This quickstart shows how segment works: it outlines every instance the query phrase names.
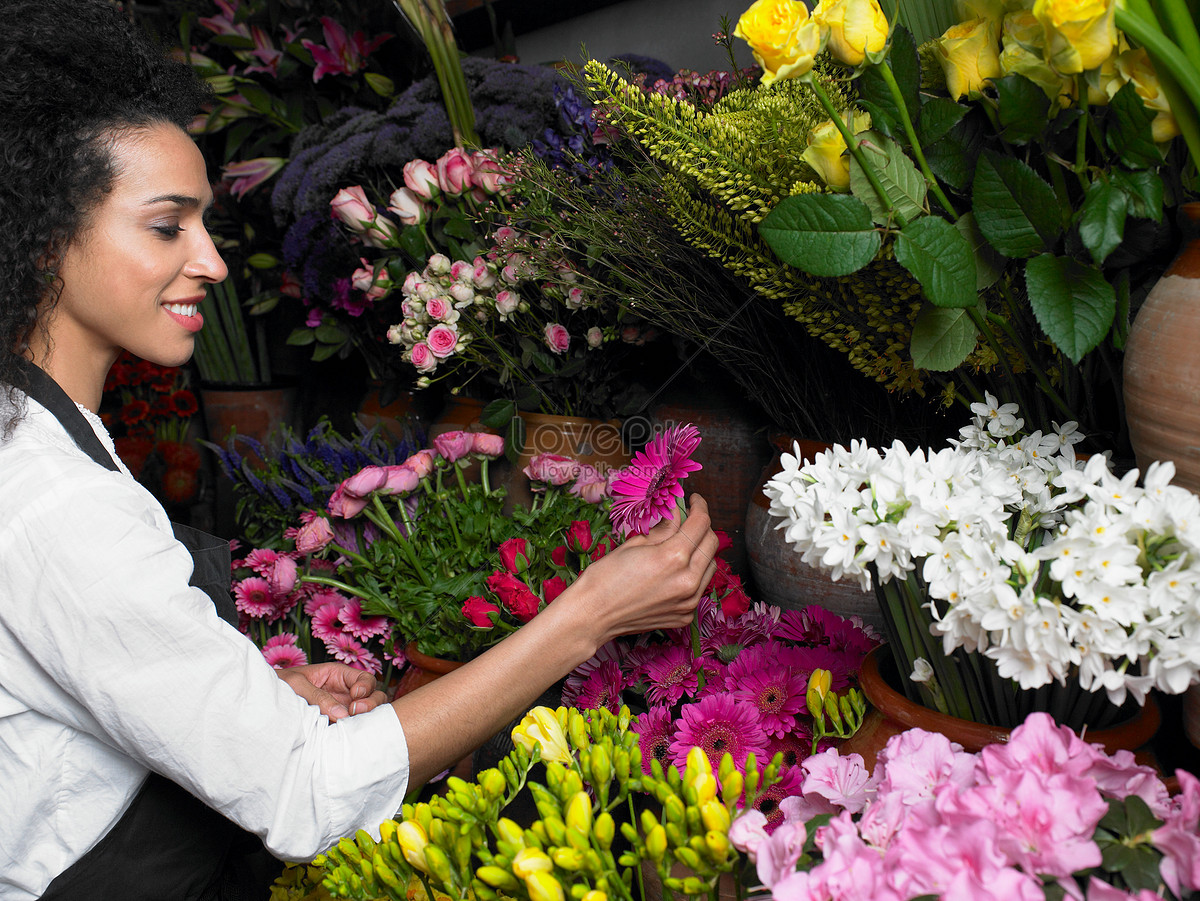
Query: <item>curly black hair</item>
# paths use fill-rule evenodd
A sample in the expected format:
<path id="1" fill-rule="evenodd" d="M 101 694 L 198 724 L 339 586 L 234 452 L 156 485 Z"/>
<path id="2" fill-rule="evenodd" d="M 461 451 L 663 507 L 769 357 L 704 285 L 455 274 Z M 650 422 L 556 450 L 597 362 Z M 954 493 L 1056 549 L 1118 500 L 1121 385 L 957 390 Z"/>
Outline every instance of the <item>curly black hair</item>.
<path id="1" fill-rule="evenodd" d="M 210 93 L 186 65 L 170 60 L 110 0 L 0 0 L 0 20 L 5 24 L 0 40 L 0 313 L 0 384 L 6 385 L 10 400 L 18 401 L 11 388 L 25 383 L 15 365 L 16 357 L 26 351 L 38 325 L 42 304 L 55 304 L 60 290 L 56 261 L 86 225 L 88 217 L 111 189 L 116 175 L 110 153 L 112 138 L 130 130 L 167 122 L 186 129 Z M 21 416 L 20 408 L 1 425 L 7 434 Z"/>

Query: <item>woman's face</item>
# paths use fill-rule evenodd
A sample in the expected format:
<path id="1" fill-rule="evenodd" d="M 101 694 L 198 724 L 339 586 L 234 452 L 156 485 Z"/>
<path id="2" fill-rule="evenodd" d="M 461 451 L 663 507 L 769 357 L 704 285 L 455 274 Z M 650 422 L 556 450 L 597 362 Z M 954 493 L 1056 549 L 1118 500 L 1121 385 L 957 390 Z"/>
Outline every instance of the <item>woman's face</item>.
<path id="1" fill-rule="evenodd" d="M 113 141 L 111 151 L 116 176 L 113 188 L 92 213 L 83 231 L 62 256 L 59 269 L 63 290 L 48 322 L 56 370 L 65 365 L 84 375 L 99 371 L 101 380 L 122 349 L 160 365 L 183 365 L 192 355 L 195 335 L 203 323 L 197 309 L 209 284 L 223 280 L 228 272 L 207 232 L 202 217 L 212 198 L 203 157 L 191 139 L 175 125 L 161 124 L 131 132 Z"/>

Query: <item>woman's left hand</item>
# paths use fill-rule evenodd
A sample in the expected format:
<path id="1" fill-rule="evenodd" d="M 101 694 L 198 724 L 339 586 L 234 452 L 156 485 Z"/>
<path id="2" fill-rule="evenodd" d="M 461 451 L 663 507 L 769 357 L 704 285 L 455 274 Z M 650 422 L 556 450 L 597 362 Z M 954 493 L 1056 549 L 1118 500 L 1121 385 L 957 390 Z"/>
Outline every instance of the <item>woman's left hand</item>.
<path id="1" fill-rule="evenodd" d="M 373 674 L 336 662 L 328 662 L 293 667 L 276 671 L 278 676 L 298 695 L 312 705 L 316 706 L 334 722 L 347 716 L 364 713 L 384 703 L 386 699 L 384 692 L 377 689 L 377 684 Z"/>

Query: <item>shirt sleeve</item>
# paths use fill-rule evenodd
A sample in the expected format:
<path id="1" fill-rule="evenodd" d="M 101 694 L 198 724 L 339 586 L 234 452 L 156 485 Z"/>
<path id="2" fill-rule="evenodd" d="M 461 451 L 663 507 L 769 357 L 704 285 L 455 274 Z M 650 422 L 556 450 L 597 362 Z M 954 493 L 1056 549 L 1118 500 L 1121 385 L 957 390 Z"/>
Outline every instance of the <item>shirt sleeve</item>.
<path id="1" fill-rule="evenodd" d="M 3 614 L 5 626 L 40 663 L 50 678 L 14 688 L 28 707 L 93 736 L 178 783 L 246 829 L 260 835 L 269 849 L 285 860 L 309 859 L 360 827 L 371 831 L 400 808 L 409 778 L 407 747 L 399 719 L 389 705 L 333 724 L 280 681 L 254 644 L 218 617 L 208 596 L 189 585 L 191 556 L 167 531 L 151 495 L 128 478 L 80 459 L 67 461 L 50 479 L 44 467 L 5 481 L 22 489 L 4 505 L 11 514 L 0 526 L 11 605 Z"/>

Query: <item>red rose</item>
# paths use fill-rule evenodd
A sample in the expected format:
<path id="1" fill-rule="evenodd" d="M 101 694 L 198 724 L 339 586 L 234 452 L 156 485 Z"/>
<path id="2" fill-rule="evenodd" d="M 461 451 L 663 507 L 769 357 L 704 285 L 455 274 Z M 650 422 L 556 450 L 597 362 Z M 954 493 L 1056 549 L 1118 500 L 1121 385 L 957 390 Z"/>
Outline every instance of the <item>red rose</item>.
<path id="1" fill-rule="evenodd" d="M 498 549 L 502 565 L 511 573 L 520 573 L 525 571 L 530 563 L 527 551 L 527 541 L 522 538 L 512 538 L 502 542 Z"/>
<path id="2" fill-rule="evenodd" d="M 564 545 L 560 545 L 552 550 L 551 555 L 551 560 L 555 566 L 562 567 L 566 567 L 566 557 L 569 549 Z"/>
<path id="3" fill-rule="evenodd" d="M 720 601 L 723 614 L 728 619 L 739 617 L 749 609 L 750 600 L 742 588 L 738 579 L 738 584 L 722 597 Z"/>
<path id="4" fill-rule="evenodd" d="M 536 595 L 519 579 L 511 573 L 497 569 L 487 580 L 487 585 L 500 599 L 505 608 L 523 622 L 528 622 L 538 613 L 539 601 Z"/>
<path id="5" fill-rule="evenodd" d="M 544 580 L 542 584 L 543 594 L 545 602 L 549 603 L 556 599 L 567 587 L 565 580 L 560 576 L 554 576 L 554 577 Z"/>
<path id="6" fill-rule="evenodd" d="M 576 552 L 585 552 L 591 549 L 593 538 L 590 524 L 587 520 L 577 521 L 572 522 L 566 531 L 565 541 L 569 549 Z"/>
<path id="7" fill-rule="evenodd" d="M 499 607 L 480 596 L 471 596 L 463 603 L 462 613 L 472 625 L 481 628 L 491 628 L 494 624 L 490 614 L 499 614 Z"/>
<path id="8" fill-rule="evenodd" d="M 609 551 L 609 544 L 607 540 L 597 542 L 590 555 L 592 562 L 594 562 L 602 558 Z"/>

